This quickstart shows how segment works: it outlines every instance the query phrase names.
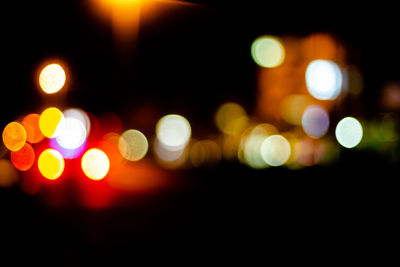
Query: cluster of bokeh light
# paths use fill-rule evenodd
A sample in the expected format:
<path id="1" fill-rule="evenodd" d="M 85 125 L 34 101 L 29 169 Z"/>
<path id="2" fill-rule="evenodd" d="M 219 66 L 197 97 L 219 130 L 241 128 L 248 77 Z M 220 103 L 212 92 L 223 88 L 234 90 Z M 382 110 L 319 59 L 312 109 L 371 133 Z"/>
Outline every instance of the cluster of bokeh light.
<path id="1" fill-rule="evenodd" d="M 56 107 L 46 107 L 40 114 L 32 113 L 6 125 L 2 133 L 3 144 L 10 152 L 10 160 L 2 159 L 0 163 L 1 171 L 0 186 L 10 186 L 18 180 L 18 171 L 26 172 L 36 168 L 41 176 L 49 180 L 59 179 L 70 161 L 80 160 L 81 173 L 92 180 L 100 180 L 106 177 L 111 167 L 110 160 L 106 153 L 95 146 L 99 143 L 98 139 L 90 142 L 91 134 L 91 120 L 89 114 L 78 108 L 68 108 L 63 111 Z M 147 139 L 140 131 L 131 129 L 118 136 L 119 141 L 118 148 L 121 156 L 128 161 L 137 161 L 143 158 L 149 149 Z M 61 91 L 66 81 L 66 74 L 61 65 L 53 63 L 44 67 L 39 76 L 39 84 L 42 91 L 46 94 L 55 94 Z"/>
<path id="2" fill-rule="evenodd" d="M 294 169 L 332 161 L 339 157 L 340 145 L 345 150 L 362 146 L 366 133 L 369 139 L 365 142 L 375 142 L 377 148 L 382 149 L 382 143 L 390 144 L 398 140 L 394 117 L 387 115 L 379 118 L 370 123 L 345 114 L 340 114 L 336 108 L 347 95 L 358 96 L 361 91 L 360 73 L 353 67 L 346 66 L 341 56 L 335 57 L 334 44 L 330 37 L 318 35 L 293 43 L 293 39 L 265 35 L 255 39 L 252 45 L 250 54 L 257 66 L 260 76 L 258 106 L 250 113 L 243 106 L 236 102 L 226 102 L 216 108 L 214 119 L 215 128 L 219 131 L 200 138 L 193 136 L 192 127 L 188 119 L 181 114 L 168 114 L 161 117 L 153 128 L 155 133 L 149 140 L 141 130 L 131 129 L 122 130 L 121 123 L 116 115 L 106 115 L 105 120 L 113 125 L 107 128 L 99 122 L 95 116 L 79 108 L 67 108 L 63 110 L 53 106 L 46 107 L 39 113 L 31 113 L 6 125 L 2 134 L 3 145 L 10 153 L 9 160 L 5 158 L 0 159 L 0 186 L 10 186 L 18 180 L 18 172 L 26 172 L 34 168 L 47 180 L 58 180 L 73 161 L 79 161 L 79 172 L 91 180 L 103 180 L 117 168 L 123 169 L 125 165 L 134 166 L 139 161 L 146 161 L 145 157 L 149 152 L 158 164 L 168 169 L 183 168 L 208 168 L 216 166 L 221 160 L 238 161 L 256 169 L 283 166 Z M 53 95 L 61 92 L 67 81 L 66 73 L 60 64 L 53 63 L 44 67 L 38 78 L 40 87 L 44 93 Z M 389 108 L 400 108 L 400 101 L 395 103 L 393 95 L 400 94 L 400 89 L 392 86 L 385 90 L 385 102 Z M 299 42 L 305 55 L 298 56 L 293 52 Z M 319 41 L 322 48 L 316 52 L 311 49 L 317 47 Z M 100 132 L 97 128 L 104 127 L 108 129 Z M 6 154 L 0 151 L 2 157 Z"/>

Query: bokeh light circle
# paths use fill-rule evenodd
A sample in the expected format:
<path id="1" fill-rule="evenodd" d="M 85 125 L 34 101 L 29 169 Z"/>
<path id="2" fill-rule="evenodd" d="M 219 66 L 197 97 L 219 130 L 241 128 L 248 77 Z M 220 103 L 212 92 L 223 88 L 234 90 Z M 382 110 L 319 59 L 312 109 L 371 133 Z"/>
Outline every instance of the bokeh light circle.
<path id="1" fill-rule="evenodd" d="M 81 146 L 85 142 L 87 134 L 86 133 L 86 129 L 82 122 L 80 120 L 73 118 L 66 118 L 65 121 L 65 125 L 64 129 L 59 136 L 56 137 L 57 143 L 64 148 L 69 149 L 75 149 Z"/>
<path id="2" fill-rule="evenodd" d="M 38 167 L 41 174 L 46 178 L 50 180 L 54 180 L 60 177 L 64 170 L 65 164 L 63 157 L 62 157 L 61 153 L 56 150 L 52 149 L 45 149 L 40 155 L 38 159 Z"/>
<path id="3" fill-rule="evenodd" d="M 48 94 L 52 94 L 58 92 L 63 87 L 65 83 L 66 77 L 65 73 L 62 67 L 58 64 L 50 64 L 45 67 L 41 72 L 39 78 L 39 82 L 40 86 L 44 92 Z"/>
<path id="4" fill-rule="evenodd" d="M 267 68 L 272 68 L 281 65 L 284 60 L 285 56 L 285 51 L 283 46 L 279 40 L 271 36 L 261 36 L 254 41 L 251 47 L 251 54 L 253 59 L 259 66 Z"/>
<path id="5" fill-rule="evenodd" d="M 284 120 L 288 123 L 295 125 L 301 125 L 302 123 L 302 116 L 305 110 L 309 105 L 313 103 L 313 101 L 312 97 L 308 95 L 296 94 L 292 94 L 287 96 L 281 101 L 280 106 L 280 114 Z"/>
<path id="6" fill-rule="evenodd" d="M 220 131 L 224 133 L 224 134 L 237 136 L 238 135 L 245 130 L 249 120 L 246 112 L 244 108 L 238 104 L 233 102 L 229 102 L 221 105 L 218 109 L 215 115 L 215 122 Z"/>
<path id="7" fill-rule="evenodd" d="M 62 112 L 58 109 L 54 107 L 52 107 L 45 109 L 41 114 L 39 120 L 39 127 L 44 136 L 48 138 L 52 138 L 56 137 L 61 134 L 64 129 L 65 125 L 65 120 Z"/>
<path id="8" fill-rule="evenodd" d="M 261 147 L 267 136 L 254 134 L 250 134 L 246 139 L 244 142 L 243 150 L 244 158 L 245 163 L 249 166 L 255 169 L 259 169 L 268 167 L 268 165 L 263 158 L 262 155 Z"/>
<path id="9" fill-rule="evenodd" d="M 66 110 L 64 110 L 63 114 L 65 118 L 73 118 L 79 120 L 84 126 L 86 130 L 86 136 L 88 136 L 90 132 L 91 127 L 91 123 L 88 114 L 84 111 L 80 109 L 76 108 L 70 108 Z"/>
<path id="10" fill-rule="evenodd" d="M 29 170 L 32 166 L 34 162 L 35 158 L 35 153 L 32 147 L 32 146 L 27 143 L 25 143 L 23 147 L 20 150 L 16 151 L 12 151 L 11 154 L 10 158 L 12 163 L 15 168 L 21 171 L 25 171 Z"/>
<path id="11" fill-rule="evenodd" d="M 30 143 L 38 143 L 44 139 L 44 136 L 40 130 L 39 123 L 40 115 L 38 114 L 33 113 L 28 115 L 23 119 L 22 124 L 26 131 L 27 135 L 27 141 Z"/>
<path id="12" fill-rule="evenodd" d="M 160 119 L 156 126 L 156 132 L 157 138 L 164 147 L 165 145 L 165 149 L 173 151 L 182 149 L 186 145 L 190 138 L 191 134 L 191 128 L 190 124 L 187 119 L 180 115 L 171 114 L 165 116 Z"/>
<path id="13" fill-rule="evenodd" d="M 274 135 L 267 137 L 264 141 L 261 146 L 261 154 L 265 162 L 269 165 L 274 166 L 278 166 L 282 165 L 287 162 L 291 154 L 291 148 L 290 144 L 287 139 L 280 135 Z"/>
<path id="14" fill-rule="evenodd" d="M 302 116 L 302 126 L 305 132 L 311 137 L 315 138 L 319 138 L 323 136 L 327 131 L 329 126 L 329 117 L 326 111 L 321 107 L 317 105 L 311 105 L 307 107 Z"/>
<path id="15" fill-rule="evenodd" d="M 336 98 L 340 93 L 342 88 L 342 79 L 343 81 L 342 73 L 338 65 L 334 62 L 327 60 L 314 60 L 307 66 L 306 75 L 306 82 L 308 90 L 311 95 L 317 99 L 324 100 L 332 100 Z"/>
<path id="16" fill-rule="evenodd" d="M 105 153 L 102 150 L 95 148 L 89 150 L 83 155 L 81 163 L 81 166 L 84 173 L 87 177 L 93 180 L 100 180 L 104 178 L 107 174 L 110 168 L 110 163 L 109 159 Z"/>
<path id="17" fill-rule="evenodd" d="M 336 138 L 339 143 L 340 144 L 344 147 L 348 148 L 352 148 L 358 145 L 362 139 L 363 135 L 363 129 L 361 123 L 356 119 L 352 117 L 346 117 L 341 120 L 337 125 L 335 132 Z"/>
<path id="18" fill-rule="evenodd" d="M 4 129 L 2 135 L 3 142 L 6 147 L 11 151 L 17 151 L 23 147 L 26 141 L 27 137 L 26 131 L 24 127 L 19 123 L 14 121 L 14 122 L 9 123 Z"/>
<path id="19" fill-rule="evenodd" d="M 147 139 L 144 134 L 137 130 L 126 130 L 120 137 L 118 143 L 118 147 L 121 154 L 124 158 L 130 161 L 137 161 L 143 158 L 146 154 L 148 150 L 148 143 Z"/>
<path id="20" fill-rule="evenodd" d="M 190 149 L 189 153 L 189 157 L 191 162 L 193 166 L 198 167 L 211 167 L 216 165 L 220 160 L 222 156 L 221 149 L 217 143 L 211 140 L 203 140 L 194 142 Z"/>
<path id="21" fill-rule="evenodd" d="M 157 138 L 153 144 L 154 152 L 157 158 L 161 163 L 165 163 L 175 165 L 175 162 L 178 166 L 179 165 L 184 161 L 186 160 L 186 156 L 185 149 L 187 147 L 183 147 L 179 149 L 173 150 L 167 149 L 167 147 L 160 142 Z"/>

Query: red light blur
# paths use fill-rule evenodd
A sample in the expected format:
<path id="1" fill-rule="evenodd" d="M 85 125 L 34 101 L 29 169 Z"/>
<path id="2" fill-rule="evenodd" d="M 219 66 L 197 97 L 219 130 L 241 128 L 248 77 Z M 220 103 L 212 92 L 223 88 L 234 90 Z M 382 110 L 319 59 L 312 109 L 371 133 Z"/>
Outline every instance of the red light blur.
<path id="1" fill-rule="evenodd" d="M 31 168 L 34 162 L 35 158 L 35 153 L 32 147 L 32 146 L 27 143 L 25 143 L 23 147 L 20 150 L 11 152 L 11 161 L 14 167 L 19 170 L 22 171 L 26 171 Z"/>

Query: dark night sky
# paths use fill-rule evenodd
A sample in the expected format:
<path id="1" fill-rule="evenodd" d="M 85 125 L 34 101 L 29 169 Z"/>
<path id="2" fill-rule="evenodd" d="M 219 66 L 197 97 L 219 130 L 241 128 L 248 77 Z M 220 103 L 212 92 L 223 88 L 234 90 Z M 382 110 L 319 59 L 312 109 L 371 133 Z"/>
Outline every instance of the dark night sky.
<path id="1" fill-rule="evenodd" d="M 116 58 L 117 52 L 110 25 L 96 17 L 87 1 L 59 1 L 49 4 L 43 1 L 36 1 L 25 4 L 7 3 L 1 10 L 14 16 L 2 17 L 2 43 L 6 45 L 3 49 L 2 93 L 9 95 L 11 99 L 19 99 L 11 106 L 2 104 L 0 112 L 7 115 L 6 120 L 14 119 L 15 115 L 37 109 L 41 100 L 37 90 L 35 71 L 47 59 L 55 58 L 65 60 L 71 71 L 67 103 L 97 113 L 113 111 L 122 116 L 147 103 L 157 106 L 161 112 L 180 112 L 204 124 L 211 123 L 213 113 L 219 104 L 228 100 L 240 101 L 251 113 L 254 106 L 256 87 L 256 68 L 248 51 L 252 41 L 261 34 L 290 35 L 304 36 L 314 32 L 330 32 L 344 42 L 348 50 L 348 62 L 360 66 L 366 80 L 365 101 L 368 102 L 385 83 L 400 78 L 396 67 L 400 54 L 397 48 L 396 21 L 386 9 L 384 13 L 378 8 L 369 8 L 337 2 L 317 6 L 298 4 L 294 6 L 283 3 L 273 4 L 260 4 L 260 0 L 238 4 L 221 1 L 200 1 L 193 5 L 178 5 L 157 3 L 157 17 L 145 18 L 141 21 L 136 58 L 127 56 L 123 65 Z M 383 18 L 378 18 L 377 14 L 385 14 Z"/>

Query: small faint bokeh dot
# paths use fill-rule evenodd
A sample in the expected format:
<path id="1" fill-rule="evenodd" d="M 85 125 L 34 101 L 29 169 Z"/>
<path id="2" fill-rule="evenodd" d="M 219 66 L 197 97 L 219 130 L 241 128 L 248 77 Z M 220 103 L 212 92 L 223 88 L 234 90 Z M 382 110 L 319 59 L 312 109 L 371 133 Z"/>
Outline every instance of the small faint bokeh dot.
<path id="1" fill-rule="evenodd" d="M 66 77 L 65 73 L 62 67 L 58 64 L 50 64 L 45 67 L 41 72 L 39 78 L 39 82 L 40 86 L 44 92 L 48 94 L 52 94 L 57 92 L 62 89 L 65 83 Z"/>
<path id="2" fill-rule="evenodd" d="M 40 155 L 38 159 L 38 167 L 41 174 L 46 178 L 50 180 L 54 180 L 60 177 L 64 170 L 65 163 L 61 153 L 56 150 L 52 149 L 48 149 L 43 151 Z"/>
<path id="3" fill-rule="evenodd" d="M 254 41 L 251 47 L 251 54 L 254 60 L 259 66 L 267 68 L 272 68 L 281 65 L 284 60 L 285 56 L 285 51 L 283 46 L 280 41 L 276 38 L 271 36 L 261 36 Z"/>
<path id="4" fill-rule="evenodd" d="M 144 134 L 137 130 L 128 130 L 123 133 L 119 139 L 118 143 L 118 147 L 121 154 L 124 158 L 130 161 L 137 161 L 143 158 L 146 154 L 148 150 L 148 143 L 147 139 Z"/>
<path id="5" fill-rule="evenodd" d="M 193 144 L 190 149 L 189 154 L 190 160 L 193 166 L 198 167 L 211 167 L 217 164 L 220 160 L 222 156 L 221 150 L 217 143 L 211 140 L 201 140 L 203 141 L 198 141 Z"/>
<path id="6" fill-rule="evenodd" d="M 17 170 L 16 170 L 8 159 L 0 159 L 0 187 L 10 187 L 15 184 L 18 180 L 18 174 Z"/>
<path id="7" fill-rule="evenodd" d="M 110 163 L 109 159 L 105 153 L 102 150 L 95 148 L 89 150 L 83 155 L 81 163 L 81 166 L 84 173 L 87 177 L 93 180 L 100 180 L 104 178 L 107 174 L 110 168 Z"/>
<path id="8" fill-rule="evenodd" d="M 336 130 L 335 132 L 337 141 L 344 147 L 348 148 L 352 148 L 358 145 L 362 139 L 363 135 L 363 129 L 361 123 L 356 119 L 352 117 L 346 117 L 341 120 L 337 125 Z"/>
<path id="9" fill-rule="evenodd" d="M 3 142 L 4 144 L 7 148 L 8 149 L 12 151 L 17 151 L 23 147 L 26 141 L 27 136 L 25 128 L 19 123 L 17 122 L 10 122 L 4 129 L 2 135 Z"/>
<path id="10" fill-rule="evenodd" d="M 247 126 L 249 120 L 246 112 L 243 107 L 236 103 L 229 102 L 221 105 L 218 109 L 215 115 L 215 122 L 219 130 L 225 134 L 229 135 L 233 135 L 235 136 L 240 135 Z"/>
<path id="11" fill-rule="evenodd" d="M 163 145 L 157 138 L 153 144 L 153 146 L 154 152 L 156 156 L 157 161 L 164 167 L 169 168 L 176 168 L 181 166 L 187 161 L 188 155 L 187 147 L 185 146 L 182 147 L 178 149 L 172 150 L 171 150 L 164 145 Z"/>
<path id="12" fill-rule="evenodd" d="M 294 125 L 301 125 L 302 123 L 302 116 L 305 110 L 312 102 L 312 97 L 308 95 L 294 94 L 285 97 L 280 104 L 280 113 L 283 119 L 287 122 Z"/>

